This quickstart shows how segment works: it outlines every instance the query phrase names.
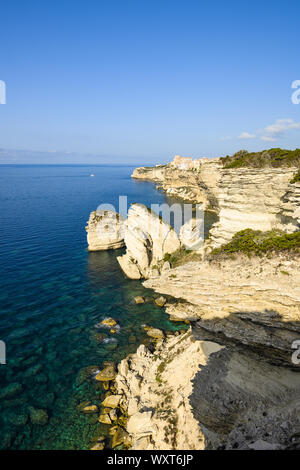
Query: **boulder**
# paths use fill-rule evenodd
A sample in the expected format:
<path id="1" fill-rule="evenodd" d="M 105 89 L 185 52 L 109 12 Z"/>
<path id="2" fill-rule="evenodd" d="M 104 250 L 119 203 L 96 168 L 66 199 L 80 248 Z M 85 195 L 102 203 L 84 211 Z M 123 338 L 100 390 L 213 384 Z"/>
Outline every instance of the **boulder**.
<path id="1" fill-rule="evenodd" d="M 124 446 L 129 446 L 130 444 L 130 439 L 128 434 L 123 428 L 119 427 L 118 427 L 116 431 L 114 434 L 113 433 L 111 445 L 113 449 L 114 448 L 122 444 L 126 445 Z"/>
<path id="2" fill-rule="evenodd" d="M 117 374 L 116 373 L 115 367 L 113 363 L 106 365 L 95 377 L 96 380 L 99 381 L 104 382 L 108 382 L 115 379 Z"/>
<path id="3" fill-rule="evenodd" d="M 107 397 L 106 397 L 104 401 L 102 402 L 102 406 L 112 408 L 117 408 L 119 404 L 122 397 L 121 395 L 111 395 Z"/>
<path id="4" fill-rule="evenodd" d="M 104 413 L 99 416 L 99 422 L 103 424 L 108 424 L 109 426 L 112 422 L 109 415 L 110 414 Z"/>
<path id="5" fill-rule="evenodd" d="M 87 233 L 88 251 L 97 251 L 120 248 L 124 246 L 124 239 L 125 219 L 119 214 L 113 211 L 98 210 L 91 212 L 86 228 Z"/>
<path id="6" fill-rule="evenodd" d="M 155 328 L 151 328 L 147 330 L 147 335 L 155 339 L 163 339 L 164 337 L 164 333 L 159 329 Z"/>
<path id="7" fill-rule="evenodd" d="M 112 409 L 109 413 L 109 416 L 112 422 L 117 420 L 118 416 L 117 414 L 117 410 L 116 409 Z"/>
<path id="8" fill-rule="evenodd" d="M 155 299 L 155 304 L 160 307 L 163 307 L 164 306 L 166 302 L 166 298 L 162 296 L 159 297 Z"/>
<path id="9" fill-rule="evenodd" d="M 134 302 L 137 304 L 141 304 L 145 303 L 145 301 L 144 297 L 140 296 L 135 296 L 134 298 Z"/>
<path id="10" fill-rule="evenodd" d="M 94 413 L 98 412 L 98 408 L 97 405 L 88 405 L 84 407 L 82 411 L 89 414 L 90 413 Z"/>
<path id="11" fill-rule="evenodd" d="M 104 450 L 105 446 L 105 442 L 103 441 L 99 442 L 98 442 L 91 447 L 90 450 L 93 451 L 100 451 Z"/>
<path id="12" fill-rule="evenodd" d="M 108 318 L 106 318 L 100 322 L 101 324 L 102 325 L 108 327 L 113 327 L 117 325 L 117 321 L 110 317 Z"/>

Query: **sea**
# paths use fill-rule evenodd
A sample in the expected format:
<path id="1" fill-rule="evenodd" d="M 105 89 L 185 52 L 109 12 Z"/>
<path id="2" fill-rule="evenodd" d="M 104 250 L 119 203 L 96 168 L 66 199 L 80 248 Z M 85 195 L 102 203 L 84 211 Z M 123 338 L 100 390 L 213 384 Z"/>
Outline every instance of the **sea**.
<path id="1" fill-rule="evenodd" d="M 152 301 L 158 294 L 143 287 L 141 282 L 127 279 L 119 267 L 116 257 L 123 253 L 124 249 L 88 253 L 85 228 L 90 213 L 101 204 L 111 204 L 118 210 L 119 196 L 127 196 L 128 206 L 134 202 L 150 205 L 175 202 L 156 190 L 154 183 L 131 179 L 132 166 L 84 165 L 0 165 L 0 344 L 2 351 L 0 366 L 0 449 L 89 449 L 100 435 L 104 435 L 109 448 L 108 426 L 98 422 L 99 413 L 86 414 L 81 410 L 85 403 L 100 405 L 105 393 L 100 383 L 96 381 L 92 372 L 100 368 L 105 360 L 117 363 L 148 341 L 144 326 L 150 325 L 170 332 L 187 328 L 184 323 L 171 323 L 167 314 Z M 99 328 L 99 323 L 109 316 L 117 320 L 119 328 L 115 334 Z M 136 305 L 132 299 L 136 294 L 150 298 L 146 304 Z M 207 227 L 216 220 L 212 214 L 207 219 Z"/>

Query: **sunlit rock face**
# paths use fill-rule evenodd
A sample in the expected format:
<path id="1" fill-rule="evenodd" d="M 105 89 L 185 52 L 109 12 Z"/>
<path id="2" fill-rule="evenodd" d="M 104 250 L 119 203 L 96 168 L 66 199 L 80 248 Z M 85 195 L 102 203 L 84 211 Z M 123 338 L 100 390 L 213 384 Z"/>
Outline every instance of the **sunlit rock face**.
<path id="1" fill-rule="evenodd" d="M 99 211 L 95 211 L 91 212 L 86 229 L 87 233 L 88 251 L 97 251 L 120 248 L 124 246 L 125 219 L 117 213 L 112 211 L 106 211 L 103 210 Z"/>
<path id="2" fill-rule="evenodd" d="M 152 270 L 158 262 L 162 260 L 167 253 L 170 254 L 177 250 L 180 246 L 180 242 L 178 236 L 175 231 L 170 225 L 144 205 L 140 204 L 133 204 L 128 211 L 128 218 L 126 224 L 124 240 L 126 247 L 126 254 L 117 258 L 120 265 L 125 274 L 130 278 L 134 279 L 147 278 L 151 275 Z"/>
<path id="3" fill-rule="evenodd" d="M 248 228 L 265 231 L 279 229 L 289 232 L 297 231 L 297 217 L 296 213 L 300 200 L 300 188 L 289 183 L 295 172 L 295 168 L 239 168 L 237 169 L 223 169 L 218 191 L 219 221 L 211 230 L 211 242 L 213 246 L 219 246 L 229 241 L 236 232 Z M 285 216 L 289 217 L 289 224 L 286 223 Z"/>
<path id="4" fill-rule="evenodd" d="M 204 222 L 203 218 L 192 218 L 182 226 L 180 230 L 180 240 L 182 245 L 188 250 L 193 250 L 197 251 L 201 249 L 203 245 L 204 239 Z"/>

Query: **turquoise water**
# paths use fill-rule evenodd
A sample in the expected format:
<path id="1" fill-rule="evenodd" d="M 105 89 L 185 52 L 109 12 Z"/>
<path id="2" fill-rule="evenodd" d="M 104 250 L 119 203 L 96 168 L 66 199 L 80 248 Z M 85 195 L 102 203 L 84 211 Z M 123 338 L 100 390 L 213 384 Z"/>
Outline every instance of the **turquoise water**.
<path id="1" fill-rule="evenodd" d="M 91 211 L 103 202 L 117 205 L 119 195 L 127 195 L 128 203 L 139 202 L 147 204 L 165 202 L 165 196 L 156 191 L 153 184 L 130 179 L 132 167 L 85 166 L 0 166 L 0 203 L 1 213 L 0 236 L 0 339 L 5 341 L 7 350 L 7 365 L 0 365 L 0 448 L 17 449 L 85 449 L 90 447 L 94 438 L 109 431 L 106 426 L 97 422 L 97 415 L 85 415 L 76 407 L 86 399 L 98 405 L 103 398 L 102 386 L 95 381 L 88 366 L 100 366 L 104 360 L 119 361 L 129 353 L 134 352 L 139 344 L 147 339 L 141 324 L 148 324 L 167 330 L 182 329 L 182 324 L 172 324 L 163 310 L 151 303 L 137 306 L 132 303 L 132 297 L 139 294 L 155 297 L 154 293 L 143 288 L 140 282 L 126 279 L 120 269 L 116 258 L 123 250 L 91 253 L 87 252 L 85 225 Z M 105 331 L 106 341 L 98 343 L 96 324 L 109 315 L 119 322 L 120 330 L 115 336 Z M 47 413 L 42 424 L 33 424 L 29 414 L 42 409 Z"/>

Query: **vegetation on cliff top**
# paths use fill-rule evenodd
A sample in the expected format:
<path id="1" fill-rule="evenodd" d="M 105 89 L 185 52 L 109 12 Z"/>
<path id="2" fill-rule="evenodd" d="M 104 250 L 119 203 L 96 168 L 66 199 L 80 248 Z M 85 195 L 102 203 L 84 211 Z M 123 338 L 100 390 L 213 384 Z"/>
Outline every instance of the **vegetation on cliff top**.
<path id="1" fill-rule="evenodd" d="M 167 253 L 164 257 L 163 260 L 169 262 L 172 268 L 174 268 L 192 261 L 201 261 L 202 258 L 201 255 L 194 251 L 190 250 L 186 250 L 186 249 L 182 247 L 177 250 L 171 254 Z"/>
<path id="2" fill-rule="evenodd" d="M 210 256 L 225 255 L 236 253 L 244 253 L 250 256 L 251 254 L 256 255 L 261 255 L 274 252 L 291 251 L 296 253 L 300 253 L 300 231 L 291 234 L 287 234 L 282 232 L 273 230 L 274 231 L 263 232 L 258 230 L 246 229 L 236 233 L 230 242 L 214 250 L 210 254 Z"/>
<path id="3" fill-rule="evenodd" d="M 294 176 L 292 180 L 291 179 L 290 183 L 293 184 L 297 182 L 300 182 L 300 169 Z"/>
<path id="4" fill-rule="evenodd" d="M 247 150 L 241 150 L 233 155 L 231 156 L 227 156 L 221 159 L 224 168 L 236 168 L 249 167 L 255 168 L 272 167 L 276 168 L 283 167 L 291 167 L 293 166 L 300 167 L 300 149 L 292 150 L 286 150 L 278 148 L 272 148 L 272 149 L 249 153 Z"/>

